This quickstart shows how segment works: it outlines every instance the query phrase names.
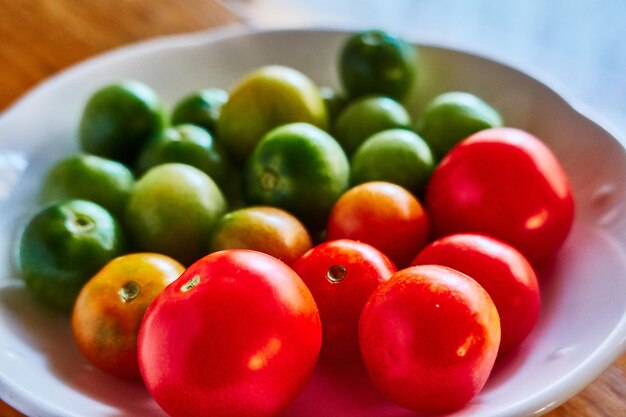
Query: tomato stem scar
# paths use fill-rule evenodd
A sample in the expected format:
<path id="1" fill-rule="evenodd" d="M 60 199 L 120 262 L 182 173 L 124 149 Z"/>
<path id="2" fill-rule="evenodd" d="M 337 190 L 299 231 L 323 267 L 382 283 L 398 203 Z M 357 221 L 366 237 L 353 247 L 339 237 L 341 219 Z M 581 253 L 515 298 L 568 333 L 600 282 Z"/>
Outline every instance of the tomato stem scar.
<path id="1" fill-rule="evenodd" d="M 125 284 L 119 289 L 118 294 L 123 302 L 127 303 L 133 300 L 138 297 L 141 292 L 141 287 L 136 281 L 130 281 Z"/>
<path id="2" fill-rule="evenodd" d="M 329 281 L 334 284 L 340 282 L 345 278 L 347 270 L 346 268 L 340 265 L 332 265 L 327 271 L 326 276 L 328 280 Z"/>
<path id="3" fill-rule="evenodd" d="M 74 232 L 86 232 L 94 228 L 95 224 L 93 220 L 89 217 L 84 215 L 76 215 L 71 218 L 66 224 L 69 229 Z"/>
<path id="4" fill-rule="evenodd" d="M 182 292 L 186 292 L 192 289 L 199 283 L 200 279 L 200 275 L 196 274 L 191 279 L 181 286 L 180 291 Z"/>
<path id="5" fill-rule="evenodd" d="M 277 173 L 272 168 L 265 167 L 259 178 L 260 184 L 262 189 L 266 191 L 270 191 L 274 189 L 277 185 L 279 177 Z"/>

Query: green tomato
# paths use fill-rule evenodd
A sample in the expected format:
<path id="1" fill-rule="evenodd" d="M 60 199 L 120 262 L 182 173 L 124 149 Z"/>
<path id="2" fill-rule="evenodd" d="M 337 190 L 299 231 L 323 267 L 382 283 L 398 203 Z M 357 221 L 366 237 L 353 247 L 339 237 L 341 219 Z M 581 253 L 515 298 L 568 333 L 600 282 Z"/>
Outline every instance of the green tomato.
<path id="1" fill-rule="evenodd" d="M 223 90 L 215 88 L 211 88 L 198 91 L 190 94 L 181 99 L 175 106 L 171 118 L 172 125 L 191 124 L 202 127 L 212 133 L 215 133 L 217 129 L 217 123 L 222 106 L 228 101 L 228 93 Z"/>
<path id="2" fill-rule="evenodd" d="M 76 154 L 65 158 L 54 164 L 46 174 L 40 192 L 40 200 L 45 203 L 68 199 L 83 199 L 97 203 L 117 216 L 122 215 L 134 183 L 134 177 L 130 169 L 121 163 L 94 155 Z"/>
<path id="3" fill-rule="evenodd" d="M 282 66 L 266 66 L 255 70 L 244 77 L 231 92 L 229 99 L 222 108 L 218 123 L 218 134 L 221 141 L 233 157 L 239 161 L 244 161 L 264 135 L 275 127 L 294 122 L 305 122 L 323 129 L 327 129 L 327 116 L 325 104 L 316 85 L 306 76 L 297 70 Z"/>
<path id="4" fill-rule="evenodd" d="M 256 147 L 247 164 L 244 175 L 244 190 L 246 201 L 250 204 L 268 205 L 283 208 L 296 216 L 306 225 L 315 230 L 321 228 L 325 223 L 332 206 L 349 185 L 349 164 L 345 154 L 337 142 L 324 131 L 312 125 L 304 123 L 293 123 L 276 128 L 267 134 Z"/>
<path id="5" fill-rule="evenodd" d="M 437 158 L 441 159 L 458 143 L 472 134 L 485 129 L 503 126 L 503 119 L 496 110 L 477 96 L 464 92 L 448 92 L 438 96 L 429 102 L 418 119 L 415 128 L 418 134 L 427 141 Z"/>
<path id="6" fill-rule="evenodd" d="M 184 264 L 190 264 L 206 254 L 211 230 L 215 223 L 226 211 L 227 203 L 221 191 L 212 179 L 202 171 L 189 165 L 178 163 L 166 163 L 155 167 L 146 172 L 136 183 L 125 212 L 125 225 L 133 242 L 139 250 L 161 253 L 172 257 Z"/>
<path id="7" fill-rule="evenodd" d="M 26 226 L 19 241 L 18 252 L 18 260 L 21 276 L 35 297 L 45 305 L 66 312 L 70 311 L 81 288 L 92 276 L 110 260 L 123 254 L 126 249 L 126 241 L 121 228 L 116 219 L 105 209 L 95 203 L 83 200 L 66 200 L 45 206 L 32 217 Z"/>
<path id="8" fill-rule="evenodd" d="M 352 102 L 340 113 L 333 126 L 333 133 L 335 138 L 341 145 L 348 155 L 351 155 L 367 138 L 380 131 L 396 128 L 404 128 L 409 129 L 411 125 L 411 119 L 405 108 L 399 102 L 387 97 L 376 96 L 372 97 L 363 97 Z"/>
<path id="9" fill-rule="evenodd" d="M 132 163 L 145 144 L 153 137 L 160 133 L 165 124 L 164 110 L 161 101 L 155 92 L 148 86 L 137 81 L 125 81 L 106 86 L 95 92 L 89 99 L 83 112 L 80 124 L 80 141 L 82 148 L 85 152 L 128 163 Z"/>
<path id="10" fill-rule="evenodd" d="M 355 152 L 351 161 L 351 178 L 353 185 L 371 181 L 384 181 L 397 184 L 411 191 L 415 194 L 421 195 L 428 180 L 434 168 L 434 158 L 430 149 L 424 140 L 412 131 L 401 129 L 391 129 L 376 134 L 367 139 Z"/>
<path id="11" fill-rule="evenodd" d="M 190 124 L 184 124 L 168 128 L 160 135 L 149 143 L 143 150 L 139 156 L 137 166 L 138 173 L 142 174 L 154 167 L 166 163 L 175 162 L 187 164 L 196 167 L 208 175 L 222 188 L 227 184 L 232 168 L 224 149 L 206 129 Z"/>
<path id="12" fill-rule="evenodd" d="M 349 96 L 353 98 L 372 94 L 388 96 L 402 102 L 407 97 L 416 83 L 418 70 L 418 53 L 416 48 L 401 38 L 383 31 L 373 30 L 354 34 L 347 41 L 340 52 L 339 63 L 339 74 L 343 85 Z"/>

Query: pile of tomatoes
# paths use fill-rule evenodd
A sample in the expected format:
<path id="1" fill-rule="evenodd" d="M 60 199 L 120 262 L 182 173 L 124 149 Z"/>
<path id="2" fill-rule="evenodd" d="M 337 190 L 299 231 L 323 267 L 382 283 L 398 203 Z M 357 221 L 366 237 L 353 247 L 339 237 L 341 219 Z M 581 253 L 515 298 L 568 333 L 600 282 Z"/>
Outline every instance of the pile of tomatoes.
<path id="1" fill-rule="evenodd" d="M 573 222 L 574 204 L 568 180 L 554 154 L 540 139 L 523 130 L 505 126 L 495 110 L 469 93 L 450 93 L 433 101 L 414 125 L 401 103 L 409 97 L 418 74 L 418 50 L 401 39 L 377 30 L 350 35 L 340 51 L 339 68 L 344 92 L 319 87 L 298 70 L 278 66 L 264 67 L 246 75 L 229 94 L 215 89 L 181 100 L 167 125 L 161 105 L 148 87 L 136 82 L 105 87 L 90 98 L 81 122 L 81 145 L 86 153 L 52 169 L 44 182 L 46 205 L 31 219 L 20 240 L 20 268 L 28 287 L 47 306 L 71 312 L 74 338 L 84 356 L 99 369 L 124 378 L 140 378 L 159 405 L 172 417 L 205 416 L 276 416 L 286 409 L 306 387 L 316 366 L 365 367 L 373 384 L 394 403 L 417 412 L 434 414 L 458 410 L 483 388 L 497 359 L 514 353 L 532 331 L 540 311 L 540 286 L 535 271 L 551 259 L 565 241 Z"/>

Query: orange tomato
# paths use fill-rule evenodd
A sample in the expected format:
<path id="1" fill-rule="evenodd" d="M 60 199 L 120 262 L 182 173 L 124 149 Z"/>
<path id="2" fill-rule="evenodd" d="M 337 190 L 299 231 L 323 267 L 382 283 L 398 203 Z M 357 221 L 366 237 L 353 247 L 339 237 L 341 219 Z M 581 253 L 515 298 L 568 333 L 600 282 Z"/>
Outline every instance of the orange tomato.
<path id="1" fill-rule="evenodd" d="M 305 226 L 295 217 L 284 210 L 268 206 L 253 206 L 236 210 L 224 215 L 213 229 L 210 246 L 211 252 L 229 249 L 247 249 L 259 251 L 275 257 L 290 265 L 311 248 L 312 244 L 311 238 Z"/>
<path id="2" fill-rule="evenodd" d="M 157 253 L 135 253 L 118 257 L 112 260 L 87 282 L 78 295 L 72 314 L 72 329 L 75 340 L 82 354 L 96 367 L 108 373 L 124 378 L 139 378 L 140 374 L 137 361 L 137 337 L 144 313 L 151 302 L 166 286 L 180 276 L 184 270 L 183 266 L 172 258 Z"/>
<path id="3" fill-rule="evenodd" d="M 356 240 L 370 244 L 388 256 L 399 269 L 408 266 L 410 262 L 427 243 L 429 236 L 429 223 L 427 215 L 418 199 L 403 187 L 387 182 L 378 181 L 364 183 L 345 192 L 335 204 L 329 217 L 327 229 L 327 240 L 344 239 Z"/>

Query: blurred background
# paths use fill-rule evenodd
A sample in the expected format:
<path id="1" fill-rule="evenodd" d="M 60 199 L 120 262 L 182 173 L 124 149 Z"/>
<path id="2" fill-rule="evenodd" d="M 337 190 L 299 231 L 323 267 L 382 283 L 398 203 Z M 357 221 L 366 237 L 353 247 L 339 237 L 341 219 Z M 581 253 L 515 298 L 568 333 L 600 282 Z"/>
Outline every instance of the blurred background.
<path id="1" fill-rule="evenodd" d="M 0 69 L 0 109 L 4 108 L 39 81 L 60 70 L 85 58 L 124 44 L 160 35 L 203 30 L 241 22 L 254 28 L 317 27 L 379 28 L 390 30 L 413 40 L 454 46 L 488 55 L 521 68 L 547 81 L 569 97 L 581 102 L 622 131 L 626 132 L 626 1 L 621 0 L 273 0 L 161 0 L 152 3 L 141 0 L 119 0 L 108 2 L 96 0 L 0 0 Z"/>
<path id="2" fill-rule="evenodd" d="M 306 26 L 366 28 L 383 28 L 419 42 L 430 42 L 467 49 L 492 57 L 521 68 L 554 86 L 570 98 L 575 98 L 626 133 L 626 1 L 615 0 L 386 0 L 227 0 L 223 2 L 253 27 L 283 27 Z"/>

